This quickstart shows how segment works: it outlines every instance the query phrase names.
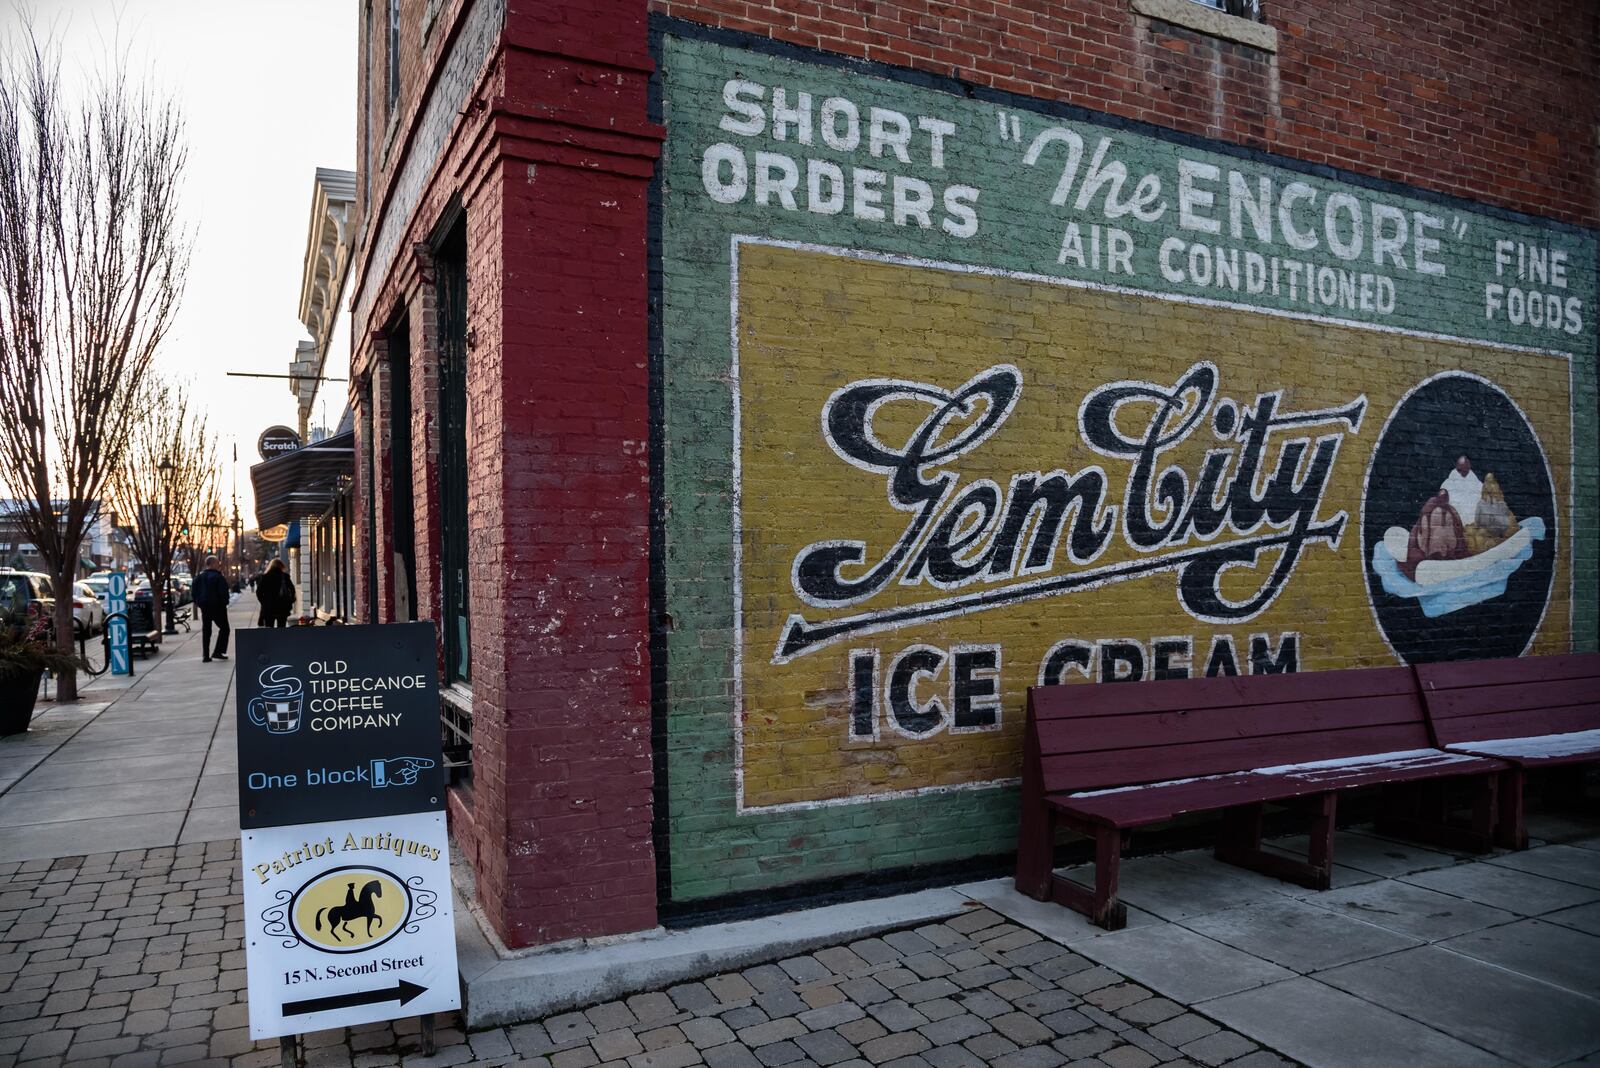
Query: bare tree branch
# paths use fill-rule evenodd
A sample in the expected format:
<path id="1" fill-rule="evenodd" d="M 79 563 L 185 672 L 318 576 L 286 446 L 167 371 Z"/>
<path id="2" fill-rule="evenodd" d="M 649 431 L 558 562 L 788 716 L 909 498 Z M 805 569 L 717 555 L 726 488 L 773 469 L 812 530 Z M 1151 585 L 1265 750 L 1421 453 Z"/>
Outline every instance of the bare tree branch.
<path id="1" fill-rule="evenodd" d="M 143 417 L 131 429 L 124 461 L 109 477 L 107 500 L 119 516 L 127 517 L 132 534 L 130 549 L 151 579 L 158 610 L 185 530 L 193 531 L 220 508 L 220 476 L 218 443 L 203 414 L 194 404 L 186 388 L 153 375 L 147 379 L 136 400 Z"/>
<path id="2" fill-rule="evenodd" d="M 17 518 L 62 589 L 70 589 L 82 543 L 99 514 L 108 480 L 120 467 L 144 415 L 137 402 L 158 348 L 170 329 L 181 298 L 192 238 L 180 221 L 178 198 L 187 159 L 183 120 L 174 102 L 130 86 L 123 62 L 114 63 L 76 107 L 62 93 L 60 52 L 30 27 L 0 51 L 0 414 L 0 481 L 22 501 Z M 62 597 L 56 606 L 56 633 L 64 649 L 71 643 L 71 598 Z M 76 698 L 75 679 L 65 678 L 58 689 L 61 700 Z"/>

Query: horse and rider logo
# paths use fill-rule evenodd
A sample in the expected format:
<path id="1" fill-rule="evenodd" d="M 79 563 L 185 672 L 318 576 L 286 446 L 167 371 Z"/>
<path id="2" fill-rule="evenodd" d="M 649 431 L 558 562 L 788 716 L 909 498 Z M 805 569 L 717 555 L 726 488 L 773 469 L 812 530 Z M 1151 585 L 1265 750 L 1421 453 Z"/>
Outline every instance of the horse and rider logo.
<path id="1" fill-rule="evenodd" d="M 383 869 L 368 867 L 343 867 L 326 872 L 310 881 L 296 893 L 288 908 L 289 917 L 294 933 L 302 943 L 324 952 L 347 953 L 375 948 L 402 930 L 410 919 L 413 905 L 411 891 L 400 878 Z"/>

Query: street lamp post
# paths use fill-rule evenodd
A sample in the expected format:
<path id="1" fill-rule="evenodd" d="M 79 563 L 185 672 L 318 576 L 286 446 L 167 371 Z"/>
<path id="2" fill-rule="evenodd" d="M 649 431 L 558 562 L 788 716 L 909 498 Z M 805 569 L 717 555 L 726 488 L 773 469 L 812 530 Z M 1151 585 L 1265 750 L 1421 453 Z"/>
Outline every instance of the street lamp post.
<path id="1" fill-rule="evenodd" d="M 158 466 L 162 481 L 163 503 L 160 530 L 160 547 L 163 565 L 161 603 L 164 620 L 163 634 L 174 635 L 178 633 L 173 617 L 173 600 L 171 594 L 171 580 L 172 562 L 168 552 L 170 541 L 170 513 L 171 477 L 175 467 L 170 458 L 163 460 Z"/>

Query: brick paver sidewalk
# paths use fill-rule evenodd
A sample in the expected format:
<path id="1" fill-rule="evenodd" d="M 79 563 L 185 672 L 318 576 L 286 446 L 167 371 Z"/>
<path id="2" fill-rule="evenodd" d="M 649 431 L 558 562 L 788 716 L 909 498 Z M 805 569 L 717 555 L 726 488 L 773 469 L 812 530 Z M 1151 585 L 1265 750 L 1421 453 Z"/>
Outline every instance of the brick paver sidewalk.
<path id="1" fill-rule="evenodd" d="M 416 1020 L 307 1036 L 307 1065 L 535 1064 L 553 1068 L 872 1068 L 1059 1068 L 1150 1068 L 1155 1065 L 1266 1068 L 1289 1063 L 1248 1040 L 984 908 L 952 919 L 524 1024 L 462 1035 L 458 1020 L 439 1018 L 436 1055 L 422 1057 Z M 186 1064 L 277 1065 L 277 1046 L 248 1039 L 237 843 L 231 840 L 0 865 L 0 1064 L 115 1066 Z"/>

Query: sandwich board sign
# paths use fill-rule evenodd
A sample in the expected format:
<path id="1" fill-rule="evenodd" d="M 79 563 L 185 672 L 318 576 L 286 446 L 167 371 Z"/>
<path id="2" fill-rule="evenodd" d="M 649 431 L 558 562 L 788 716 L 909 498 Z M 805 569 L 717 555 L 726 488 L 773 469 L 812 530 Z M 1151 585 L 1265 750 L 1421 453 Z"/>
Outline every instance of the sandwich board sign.
<path id="1" fill-rule="evenodd" d="M 236 693 L 241 841 L 250 1035 L 262 1039 L 457 1009 L 461 1005 L 454 936 L 433 624 L 410 623 L 319 628 L 251 629 L 238 632 Z"/>

